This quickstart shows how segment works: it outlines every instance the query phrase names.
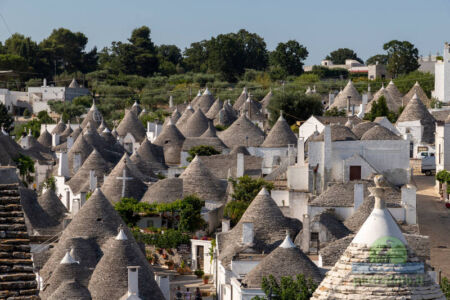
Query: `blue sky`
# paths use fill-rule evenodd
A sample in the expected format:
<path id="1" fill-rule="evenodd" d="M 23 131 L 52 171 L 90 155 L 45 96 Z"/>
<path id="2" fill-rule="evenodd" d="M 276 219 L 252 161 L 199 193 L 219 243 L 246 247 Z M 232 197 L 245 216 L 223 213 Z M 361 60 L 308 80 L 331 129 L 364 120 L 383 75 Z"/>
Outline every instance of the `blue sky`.
<path id="1" fill-rule="evenodd" d="M 110 45 L 111 41 L 127 40 L 133 28 L 143 25 L 149 26 L 152 31 L 151 37 L 156 44 L 174 44 L 183 49 L 192 42 L 209 38 L 220 33 L 237 32 L 241 27 L 264 37 L 269 49 L 274 49 L 278 42 L 295 39 L 307 47 L 310 54 L 307 60 L 307 64 L 317 63 L 331 51 L 341 47 L 353 48 L 364 59 L 382 52 L 383 43 L 392 39 L 408 40 L 417 46 L 422 55 L 434 54 L 438 51 L 442 52 L 443 43 L 450 39 L 445 34 L 450 27 L 450 0 L 315 0 L 308 1 L 300 0 L 257 0 L 193 0 L 189 1 L 173 0 L 158 1 L 148 0 L 79 0 L 75 1 L 59 0 L 0 0 L 0 13 L 4 16 L 8 29 L 0 18 L 0 41 L 8 38 L 10 32 L 19 32 L 39 42 L 48 35 L 53 28 L 64 27 L 74 31 L 82 31 L 89 39 L 88 49 L 95 45 L 99 48 Z"/>

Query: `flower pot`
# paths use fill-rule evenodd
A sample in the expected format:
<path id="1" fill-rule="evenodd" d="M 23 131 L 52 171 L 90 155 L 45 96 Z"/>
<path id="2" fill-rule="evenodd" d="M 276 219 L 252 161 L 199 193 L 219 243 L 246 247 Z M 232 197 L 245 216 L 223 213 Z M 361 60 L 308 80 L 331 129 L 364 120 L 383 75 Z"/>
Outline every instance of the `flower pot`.
<path id="1" fill-rule="evenodd" d="M 203 277 L 203 284 L 206 284 L 204 285 L 208 284 L 209 280 L 209 277 Z"/>
<path id="2" fill-rule="evenodd" d="M 174 265 L 169 265 L 168 268 L 170 270 L 174 270 Z"/>
<path id="3" fill-rule="evenodd" d="M 445 203 L 446 208 L 450 209 L 450 203 L 448 202 Z"/>

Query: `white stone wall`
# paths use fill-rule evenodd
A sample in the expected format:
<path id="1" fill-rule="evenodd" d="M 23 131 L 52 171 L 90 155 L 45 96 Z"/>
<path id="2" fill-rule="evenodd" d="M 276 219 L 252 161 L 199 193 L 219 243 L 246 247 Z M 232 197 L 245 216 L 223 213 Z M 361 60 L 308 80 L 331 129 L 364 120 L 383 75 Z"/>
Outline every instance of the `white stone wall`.
<path id="1" fill-rule="evenodd" d="M 306 139 L 310 137 L 315 131 L 317 125 L 317 130 L 320 134 L 322 132 L 325 126 L 318 120 L 313 116 L 312 116 L 299 127 L 299 137 L 304 139 L 306 142 Z"/>
<path id="2" fill-rule="evenodd" d="M 207 274 L 213 274 L 213 265 L 211 261 L 210 250 L 212 246 L 210 240 L 205 240 L 191 239 L 191 253 L 192 265 L 194 269 L 197 264 L 197 246 L 203 246 L 203 262 L 204 260 L 203 271 Z"/>
<path id="3" fill-rule="evenodd" d="M 443 55 L 443 61 L 437 61 L 435 65 L 435 89 L 432 96 L 443 102 L 450 102 L 450 47 L 448 43 L 445 43 Z"/>

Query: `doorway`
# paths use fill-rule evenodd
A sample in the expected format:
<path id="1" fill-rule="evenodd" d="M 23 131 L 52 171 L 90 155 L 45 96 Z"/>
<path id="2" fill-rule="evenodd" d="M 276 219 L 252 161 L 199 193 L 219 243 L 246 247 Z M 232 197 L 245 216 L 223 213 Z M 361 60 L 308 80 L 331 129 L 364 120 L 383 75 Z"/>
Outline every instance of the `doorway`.
<path id="1" fill-rule="evenodd" d="M 204 246 L 197 246 L 197 258 L 196 256 L 197 264 L 197 269 L 203 270 L 204 268 Z"/>
<path id="2" fill-rule="evenodd" d="M 349 179 L 350 181 L 355 180 L 360 180 L 361 178 L 361 166 L 350 166 L 350 177 Z"/>

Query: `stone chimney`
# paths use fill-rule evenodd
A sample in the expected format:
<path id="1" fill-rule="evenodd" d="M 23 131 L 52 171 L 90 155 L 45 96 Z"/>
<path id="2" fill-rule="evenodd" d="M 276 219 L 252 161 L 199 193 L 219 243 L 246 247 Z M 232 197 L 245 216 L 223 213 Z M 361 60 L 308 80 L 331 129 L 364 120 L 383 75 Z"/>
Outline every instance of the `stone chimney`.
<path id="1" fill-rule="evenodd" d="M 65 177 L 69 177 L 69 176 L 68 157 L 67 152 L 63 152 L 65 151 L 58 153 L 59 162 L 58 166 L 58 170 L 57 175 L 60 176 Z"/>
<path id="2" fill-rule="evenodd" d="M 335 94 L 331 92 L 329 94 L 329 105 L 330 107 L 333 103 L 335 98 Z"/>
<path id="3" fill-rule="evenodd" d="M 52 146 L 54 147 L 58 145 L 59 145 L 60 141 L 60 136 L 58 134 L 54 133 L 52 135 Z"/>
<path id="4" fill-rule="evenodd" d="M 254 224 L 249 222 L 246 222 L 242 224 L 242 243 L 245 245 L 252 245 L 254 241 Z"/>
<path id="5" fill-rule="evenodd" d="M 94 191 L 96 189 L 97 185 L 97 177 L 95 175 L 95 170 L 90 170 L 89 173 L 89 187 L 91 191 Z"/>
<path id="6" fill-rule="evenodd" d="M 79 153 L 75 153 L 73 159 L 73 172 L 75 173 L 81 166 L 81 154 Z"/>
<path id="7" fill-rule="evenodd" d="M 350 111 L 350 102 L 351 96 L 347 96 L 347 115 Z"/>
<path id="8" fill-rule="evenodd" d="M 300 165 L 304 165 L 304 159 L 305 155 L 304 146 L 304 139 L 303 137 L 299 137 L 298 139 L 297 150 L 297 164 Z"/>
<path id="9" fill-rule="evenodd" d="M 173 101 L 173 97 L 172 94 L 169 98 L 169 107 L 172 108 L 174 106 Z"/>
<path id="10" fill-rule="evenodd" d="M 408 184 L 401 187 L 401 198 L 402 206 L 404 207 L 405 211 L 405 220 L 408 225 L 417 224 L 416 205 L 416 188 L 412 185 Z"/>
<path id="11" fill-rule="evenodd" d="M 67 151 L 69 151 L 73 145 L 74 141 L 72 136 L 68 136 L 67 139 Z"/>
<path id="12" fill-rule="evenodd" d="M 300 246 L 301 250 L 305 253 L 309 253 L 310 247 L 310 219 L 308 214 L 304 214 L 302 223 L 303 225 L 301 244 Z"/>
<path id="13" fill-rule="evenodd" d="M 128 266 L 128 289 L 127 294 L 123 297 L 121 299 L 131 300 L 135 300 L 140 299 L 139 294 L 138 279 L 139 279 L 138 275 L 140 266 Z"/>
<path id="14" fill-rule="evenodd" d="M 244 154 L 242 153 L 238 153 L 237 156 L 237 162 L 236 177 L 238 178 L 244 176 Z"/>
<path id="15" fill-rule="evenodd" d="M 354 210 L 356 211 L 364 201 L 364 185 L 360 183 L 355 183 L 354 186 Z"/>
<path id="16" fill-rule="evenodd" d="M 45 77 L 43 80 L 43 87 L 47 87 L 47 80 Z"/>
<path id="17" fill-rule="evenodd" d="M 231 226 L 230 225 L 230 220 L 228 219 L 222 219 L 222 232 L 227 232 L 229 231 Z"/>

